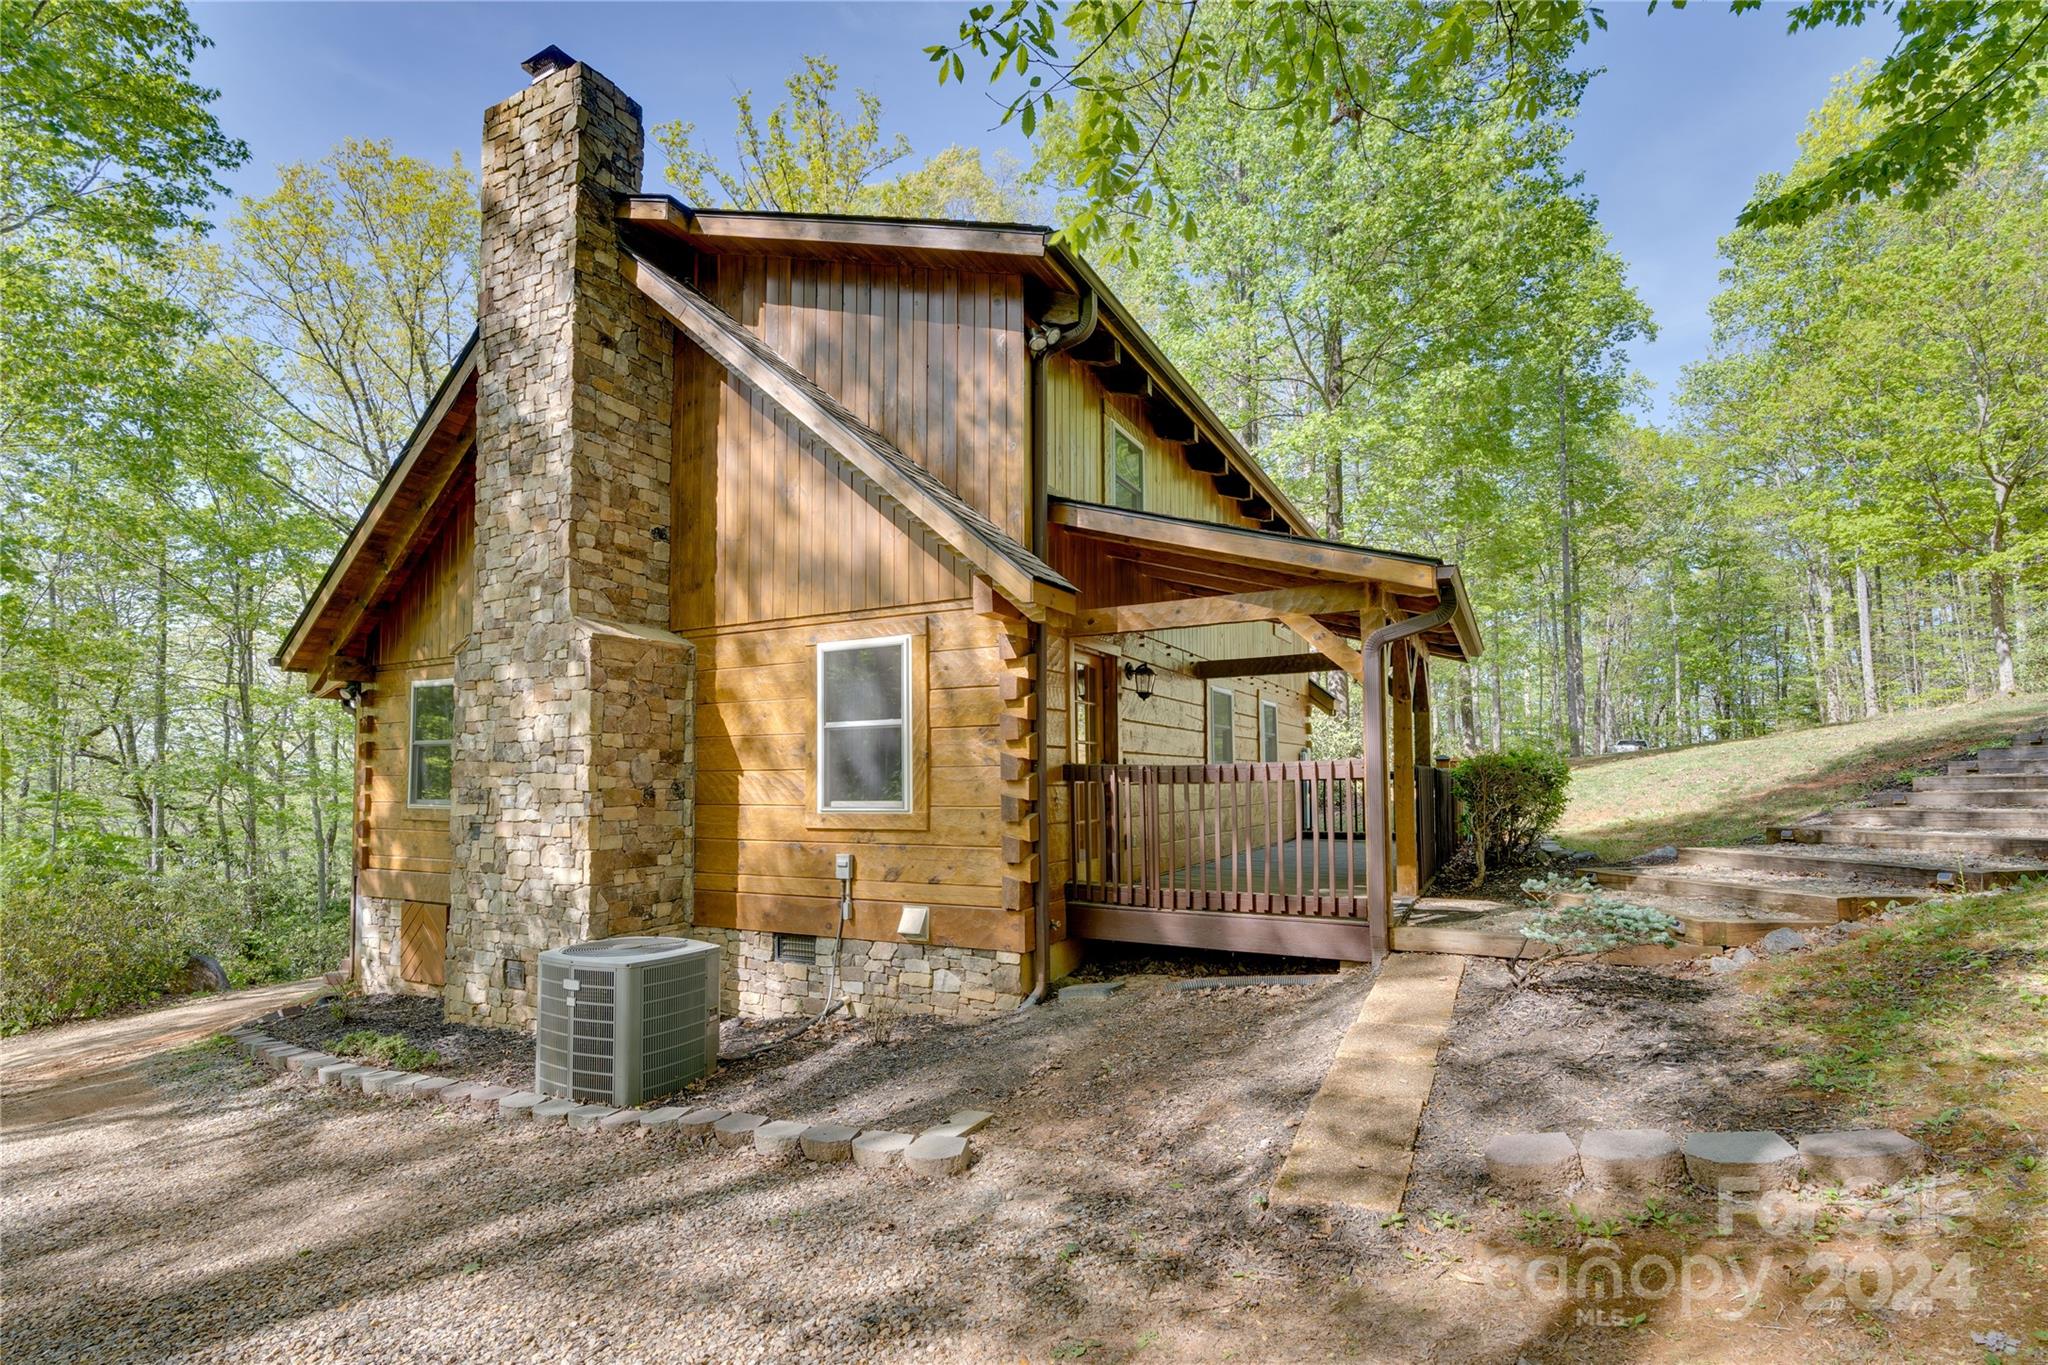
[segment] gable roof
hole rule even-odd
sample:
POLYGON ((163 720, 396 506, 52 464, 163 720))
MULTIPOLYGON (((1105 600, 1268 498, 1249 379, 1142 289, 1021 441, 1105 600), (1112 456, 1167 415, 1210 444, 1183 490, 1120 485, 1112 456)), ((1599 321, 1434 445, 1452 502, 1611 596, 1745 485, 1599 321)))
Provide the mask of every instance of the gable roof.
POLYGON ((416 533, 431 514, 474 439, 478 337, 473 331, 398 457, 389 468, 272 659, 275 665, 287 671, 316 674, 328 666, 329 657, 342 647, 407 559, 416 533))
POLYGON ((1075 604, 1076 586, 859 418, 766 343, 693 288, 628 249, 621 260, 624 273, 681 331, 734 375, 766 395, 817 440, 852 465, 865 478, 990 579, 999 591, 1028 615, 1041 618, 1048 612, 1070 613, 1075 604))
POLYGON ((724 254, 828 255, 841 258, 1021 273, 1054 291, 1093 293, 1110 328, 1173 404, 1185 413, 1214 460, 1243 479, 1289 533, 1314 536, 1312 525, 1082 257, 1056 240, 1054 228, 1042 225, 692 208, 667 195, 637 195, 621 200, 620 219, 702 250, 724 254))

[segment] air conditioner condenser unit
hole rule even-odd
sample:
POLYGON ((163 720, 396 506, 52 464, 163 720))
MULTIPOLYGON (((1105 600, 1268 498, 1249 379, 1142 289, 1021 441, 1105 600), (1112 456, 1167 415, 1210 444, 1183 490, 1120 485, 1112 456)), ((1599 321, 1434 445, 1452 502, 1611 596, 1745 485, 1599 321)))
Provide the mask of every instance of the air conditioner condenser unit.
POLYGON ((536 1092, 549 1096, 625 1107, 671 1092, 715 1068, 718 1053, 720 950, 716 945, 674 937, 626 936, 542 951, 539 957, 539 1009, 536 1030, 536 1092))

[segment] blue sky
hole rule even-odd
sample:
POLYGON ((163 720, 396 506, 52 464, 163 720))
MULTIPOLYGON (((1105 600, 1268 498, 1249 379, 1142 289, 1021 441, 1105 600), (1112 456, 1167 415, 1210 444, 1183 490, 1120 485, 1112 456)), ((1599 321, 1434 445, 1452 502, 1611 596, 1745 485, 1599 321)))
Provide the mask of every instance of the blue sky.
MULTIPOLYGON (((458 149, 474 165, 483 109, 523 84, 518 61, 551 42, 604 72, 643 104, 650 124, 676 118, 694 122, 716 150, 730 147, 733 91, 752 87, 770 104, 805 53, 824 53, 842 66, 842 88, 870 88, 882 98, 888 131, 905 133, 920 156, 956 142, 1024 154, 1015 129, 996 129, 997 112, 977 85, 939 87, 921 48, 952 36, 966 3, 372 4, 201 3, 193 12, 217 45, 199 59, 199 77, 222 91, 218 111, 228 131, 249 143, 253 159, 230 186, 240 193, 267 193, 279 163, 316 158, 344 137, 388 137, 404 151, 441 158, 458 149)), ((1591 84, 1578 121, 1572 159, 1661 331, 1657 342, 1636 347, 1635 364, 1656 385, 1651 411, 1662 414, 1683 365, 1704 355, 1717 270, 1714 241, 1730 227, 1758 175, 1790 163, 1796 135, 1834 76, 1887 50, 1896 32, 1882 19, 1858 28, 1786 35, 1781 7, 1735 17, 1720 4, 1697 0, 1684 11, 1608 2, 1608 24, 1583 53, 1587 64, 1605 69, 1591 84)))

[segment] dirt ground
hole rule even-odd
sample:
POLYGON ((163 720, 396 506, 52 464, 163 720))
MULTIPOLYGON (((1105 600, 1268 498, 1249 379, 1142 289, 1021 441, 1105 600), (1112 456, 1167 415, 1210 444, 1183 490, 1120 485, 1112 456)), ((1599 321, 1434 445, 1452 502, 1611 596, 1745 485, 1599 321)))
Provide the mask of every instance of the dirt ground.
POLYGON ((1505 1205, 1470 1183, 1477 1146, 1495 1126, 1788 1118, 1798 1112, 1777 1061, 1745 1042, 1740 1001, 1727 985, 1607 968, 1502 1003, 1492 968, 1468 971, 1403 1217, 1269 1212, 1264 1194, 1371 978, 1355 971, 1312 986, 1186 994, 1163 975, 1137 975, 1113 998, 961 1027, 911 1019, 838 1025, 727 1067, 696 1092, 708 1101, 788 1117, 913 1127, 967 1106, 996 1112, 969 1174, 943 1183, 602 1135, 581 1136, 295 1087, 212 1045, 163 1055, 147 1093, 125 1106, 13 1130, 0 1153, 0 1260, 6 1299, 0 1359, 580 1360, 1653 1360, 1982 1358, 1967 1330, 2020 1327, 2027 1302, 1915 1316, 1808 1310, 1807 1239, 1723 1238, 1674 1218, 1576 1229, 1566 1215, 1505 1205), (1549 1296, 1516 1288, 1516 1276, 1547 1255, 1581 1279, 1608 1240, 1641 1256, 1702 1250, 1770 1270, 1753 1312, 1725 1293, 1702 1304, 1549 1296), (1684 1076, 1703 1059, 1726 1070, 1707 1098, 1694 1095, 1684 1076))

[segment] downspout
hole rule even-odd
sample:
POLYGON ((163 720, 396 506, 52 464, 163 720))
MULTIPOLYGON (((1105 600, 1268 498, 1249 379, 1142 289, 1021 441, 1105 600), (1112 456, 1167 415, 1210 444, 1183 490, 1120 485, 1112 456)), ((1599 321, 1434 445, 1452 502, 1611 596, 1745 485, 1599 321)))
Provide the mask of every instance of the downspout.
MULTIPOLYGON (((1048 552, 1045 431, 1046 425, 1045 363, 1048 356, 1084 342, 1096 331, 1099 314, 1097 294, 1083 285, 1079 320, 1064 330, 1042 325, 1029 334, 1030 421, 1028 475, 1029 542, 1033 553, 1044 559, 1048 552)), ((1051 922, 1049 905, 1050 849, 1050 814, 1047 804, 1045 708, 1040 704, 1038 722, 1033 728, 1033 808, 1039 820, 1034 849, 1038 869, 1033 898, 1033 987, 1017 1009, 1028 1010, 1042 1003, 1050 987, 1051 922)), ((1029 633, 1041 693, 1050 683, 1046 627, 1043 622, 1032 622, 1029 633)))
POLYGON ((1429 611, 1380 627, 1363 640, 1362 705, 1367 726, 1366 761, 1366 806, 1368 847, 1371 851, 1367 880, 1368 929, 1373 963, 1377 964, 1389 952, 1392 899, 1388 797, 1389 776, 1384 727, 1386 651, 1390 644, 1422 633, 1449 621, 1457 610, 1456 589, 1450 574, 1438 572, 1439 605, 1429 611))

